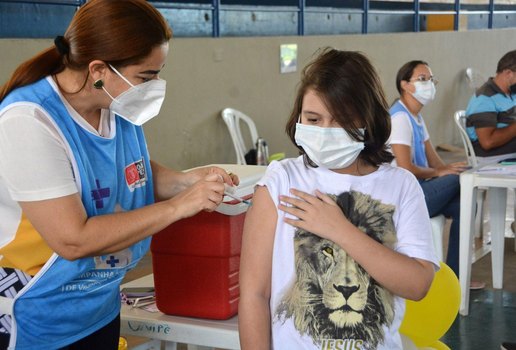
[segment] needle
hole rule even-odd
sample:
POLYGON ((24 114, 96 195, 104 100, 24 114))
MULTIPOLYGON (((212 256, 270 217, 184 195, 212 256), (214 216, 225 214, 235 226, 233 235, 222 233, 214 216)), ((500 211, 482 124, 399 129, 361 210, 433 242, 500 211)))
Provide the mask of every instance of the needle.
POLYGON ((234 199, 238 201, 248 205, 250 206, 252 203, 248 200, 242 198, 226 192, 225 191, 224 195, 234 199))

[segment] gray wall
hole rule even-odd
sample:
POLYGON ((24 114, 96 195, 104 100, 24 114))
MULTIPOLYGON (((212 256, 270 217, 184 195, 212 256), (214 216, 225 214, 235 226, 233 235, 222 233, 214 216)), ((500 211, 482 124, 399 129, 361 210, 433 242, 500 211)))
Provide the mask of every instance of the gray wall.
MULTIPOLYGON (((314 52, 320 47, 329 45, 340 49, 361 51, 367 54, 379 71, 389 102, 393 101, 397 94, 394 81, 397 70, 405 62, 414 59, 422 59, 428 62, 439 81, 436 100, 424 108, 423 113, 434 145, 445 143, 459 145, 459 138, 452 119, 454 110, 465 108, 472 91, 465 80, 464 69, 469 66, 477 68, 487 76, 493 75, 499 58, 506 52, 515 48, 516 28, 486 31, 383 34, 331 36, 226 38, 184 38, 172 40, 168 61, 161 77, 167 80, 167 96, 160 116, 148 122, 145 126, 150 152, 155 160, 177 169, 183 169, 206 164, 233 163, 236 159, 228 132, 220 116, 220 111, 227 106, 239 109, 254 119, 260 135, 266 138, 271 153, 283 151, 289 156, 296 156, 296 151, 284 133, 284 125, 290 111, 301 68, 311 59, 314 52), (279 45, 288 43, 298 43, 298 71, 294 73, 279 74, 279 45)), ((0 39, 0 84, 4 83, 17 65, 40 50, 51 45, 52 40, 18 39, 0 39)))

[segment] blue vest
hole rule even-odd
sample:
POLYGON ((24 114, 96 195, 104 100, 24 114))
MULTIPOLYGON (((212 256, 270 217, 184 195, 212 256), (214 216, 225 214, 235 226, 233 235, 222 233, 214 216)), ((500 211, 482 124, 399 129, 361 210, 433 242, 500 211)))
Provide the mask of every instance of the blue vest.
MULTIPOLYGON (((424 130, 423 125, 418 125, 414 119, 411 114, 399 100, 388 110, 392 118, 395 113, 402 112, 408 113, 407 114, 412 126, 414 142, 412 146, 413 150, 412 163, 420 167, 428 167, 428 163, 425 150, 424 137, 424 130)), ((418 119, 421 119, 421 115, 417 115, 418 119)))
MULTIPOLYGON (((55 253, 23 290, 19 292, 14 301, 12 329, 10 347, 18 349, 45 350, 60 348, 79 340, 101 328, 113 320, 120 312, 119 284, 129 269, 133 268, 149 249, 150 237, 122 251, 103 256, 89 257, 69 262, 55 253)), ((59 97, 45 78, 30 85, 17 89, 8 95, 0 105, 0 110, 16 101, 31 102, 42 107, 60 131, 71 154, 75 179, 88 217, 139 208, 154 202, 152 178, 149 156, 142 128, 134 125, 116 116, 116 135, 111 139, 103 138, 84 129, 72 119, 59 97)))

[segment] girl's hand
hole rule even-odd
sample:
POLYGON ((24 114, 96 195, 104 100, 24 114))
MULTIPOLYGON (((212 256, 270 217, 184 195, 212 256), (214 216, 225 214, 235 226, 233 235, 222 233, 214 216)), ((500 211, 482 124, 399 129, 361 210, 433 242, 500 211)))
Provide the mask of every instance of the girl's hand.
POLYGON ((285 217, 284 221, 293 226, 318 235, 323 238, 329 239, 347 225, 351 225, 336 202, 329 196, 317 190, 315 191, 315 195, 311 195, 305 192, 294 189, 289 190, 296 197, 280 196, 280 200, 279 209, 297 218, 297 220, 285 217))

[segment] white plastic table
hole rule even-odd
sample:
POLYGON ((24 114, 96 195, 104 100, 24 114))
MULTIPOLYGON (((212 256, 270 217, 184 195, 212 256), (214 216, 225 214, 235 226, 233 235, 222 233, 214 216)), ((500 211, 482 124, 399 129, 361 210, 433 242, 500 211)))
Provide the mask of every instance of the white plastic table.
MULTIPOLYGON (((122 305, 121 316, 121 335, 130 335, 148 338, 165 342, 165 350, 176 350, 177 343, 189 344, 188 349, 199 349, 204 347, 236 350, 240 349, 238 330, 238 318, 236 316, 228 320, 213 320, 171 316, 158 312, 153 313, 139 308, 133 308, 128 305, 122 305)), ((129 287, 154 286, 153 275, 151 274, 122 285, 121 288, 129 287)))
POLYGON ((491 238, 491 249, 492 269, 493 287, 500 290, 503 286, 503 269, 504 247, 505 219, 507 199, 507 189, 516 187, 516 172, 513 172, 515 166, 505 167, 491 164, 481 166, 461 173, 460 178, 461 193, 460 238, 459 278, 461 289, 461 303, 459 313, 465 316, 469 314, 469 305, 472 252, 474 234, 474 227, 477 187, 488 187, 488 205, 490 218, 491 238), (488 167, 497 169, 489 171, 488 167))

